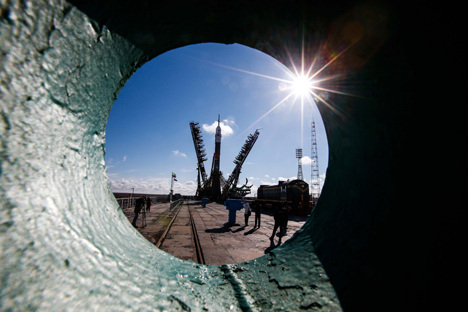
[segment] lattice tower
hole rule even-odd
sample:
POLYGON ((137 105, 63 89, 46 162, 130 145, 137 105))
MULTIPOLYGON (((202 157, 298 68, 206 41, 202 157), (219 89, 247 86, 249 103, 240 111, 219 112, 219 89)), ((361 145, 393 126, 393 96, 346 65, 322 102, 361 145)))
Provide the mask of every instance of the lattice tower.
POLYGON ((296 157, 298 160, 298 170, 297 179, 299 180, 303 180, 302 165, 302 156, 303 158, 302 148, 298 149, 296 149, 296 157))
POLYGON ((313 204, 315 205, 321 193, 321 189, 319 179, 319 172, 318 157, 316 137, 316 131, 315 122, 312 118, 311 127, 311 160, 312 158, 311 166, 311 182, 312 190, 311 188, 312 200, 313 204))
POLYGON ((190 122, 190 127, 194 144, 195 150, 197 156, 198 168, 198 177, 197 181, 198 183, 197 192, 199 192, 203 185, 207 183, 207 177, 204 165, 204 161, 206 161, 206 151, 204 148, 203 138, 202 137, 200 127, 198 122, 190 122), (199 180, 201 175, 201 181, 199 180))

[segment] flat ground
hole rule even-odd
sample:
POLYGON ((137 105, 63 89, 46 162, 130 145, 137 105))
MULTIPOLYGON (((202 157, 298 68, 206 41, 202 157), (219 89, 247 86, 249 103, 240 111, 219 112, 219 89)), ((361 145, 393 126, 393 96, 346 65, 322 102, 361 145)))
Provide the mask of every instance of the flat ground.
MULTIPOLYGON (((183 205, 161 245, 160 249, 182 259, 196 262, 196 256, 192 234, 190 218, 190 212, 193 218, 206 264, 218 265, 225 264, 232 264, 254 259, 259 257, 279 246, 279 229, 273 242, 269 240, 273 230, 274 222, 272 212, 268 210, 262 211, 260 228, 254 230, 254 213, 250 216, 247 227, 244 222, 244 209, 237 211, 236 216, 236 224, 227 226, 229 211, 222 205, 215 203, 210 203, 204 208, 197 202, 187 202, 183 205)), ((157 204, 152 206, 151 211, 146 215, 147 226, 142 228, 141 216, 137 222, 138 231, 152 243, 156 244, 170 220, 169 204, 157 204)), ((290 215, 288 223, 288 229, 286 234, 282 239, 283 243, 290 238, 295 231, 302 227, 307 218, 290 215)), ((130 222, 133 220, 133 209, 123 210, 130 222)))

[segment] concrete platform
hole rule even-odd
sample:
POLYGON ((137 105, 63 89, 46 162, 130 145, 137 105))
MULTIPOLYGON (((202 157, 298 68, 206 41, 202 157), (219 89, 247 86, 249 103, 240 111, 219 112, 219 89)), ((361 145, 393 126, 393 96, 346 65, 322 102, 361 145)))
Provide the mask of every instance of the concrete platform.
MULTIPOLYGON (((202 249, 204 254, 206 264, 220 265, 223 264, 232 264, 254 259, 279 246, 278 241, 279 232, 272 243, 269 239, 273 230, 274 220, 271 212, 267 211, 262 212, 260 228, 254 230, 254 223, 255 219, 254 214, 250 216, 247 227, 244 222, 244 210, 237 211, 236 216, 236 225, 230 226, 225 225, 228 221, 228 211, 225 206, 214 203, 210 203, 204 208, 198 205, 193 205, 191 209, 202 249)), ((299 219, 291 215, 288 224, 288 230, 282 241, 283 243, 293 235, 304 223, 306 218, 299 219)))
MULTIPOLYGON (((236 225, 227 226, 228 218, 228 210, 222 205, 215 203, 208 203, 205 209, 197 202, 188 202, 183 205, 166 238, 160 247, 164 251, 182 259, 196 262, 196 258, 189 216, 191 212, 193 218, 206 264, 217 265, 238 263, 257 258, 279 246, 279 229, 273 242, 269 240, 273 230, 274 222, 272 211, 262 211, 260 228, 254 229, 255 214, 251 214, 247 226, 244 222, 244 210, 236 211, 236 225)), ((150 221, 169 208, 169 204, 159 204, 152 207, 151 211, 147 216, 147 228, 137 228, 142 235, 155 244, 154 232, 161 231, 164 222, 158 221, 152 222, 150 221)), ((282 239, 283 243, 291 237, 306 221, 307 217, 289 216, 288 231, 282 239)), ((125 212, 131 223, 133 219, 132 209, 125 212)), ((142 224, 138 220, 137 225, 142 224)))

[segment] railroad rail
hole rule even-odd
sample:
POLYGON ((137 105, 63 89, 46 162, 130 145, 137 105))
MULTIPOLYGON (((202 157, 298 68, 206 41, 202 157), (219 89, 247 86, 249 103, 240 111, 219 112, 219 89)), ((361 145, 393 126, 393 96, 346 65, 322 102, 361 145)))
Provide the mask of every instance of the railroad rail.
MULTIPOLYGON (((186 204, 188 210, 190 222, 192 237, 192 242, 194 247, 196 258, 196 262, 200 264, 205 264, 204 254, 201 246, 198 234, 196 228, 196 224, 193 217, 190 207, 190 205, 186 204)), ((177 218, 181 209, 183 208, 183 203, 179 203, 179 204, 167 210, 165 213, 171 213, 171 211, 176 210, 172 215, 171 219, 169 223, 155 245, 156 247, 161 248, 161 246, 165 240, 173 224, 177 218)), ((156 221, 159 217, 159 216, 153 220, 156 221)))
MULTIPOLYGON (((206 264, 201 242, 197 230, 196 225, 198 221, 196 213, 191 206, 195 203, 181 199, 170 204, 164 204, 164 206, 152 207, 150 215, 146 211, 147 223, 146 225, 143 216, 137 221, 138 227, 136 228, 138 232, 155 246, 162 250, 177 256, 177 254, 172 253, 175 249, 181 251, 182 260, 183 259, 201 264, 206 264), (184 226, 188 226, 191 229, 180 230, 184 226), (173 246, 183 246, 180 250, 173 246), (191 240, 187 237, 190 232, 191 240), (185 251, 185 256, 182 255, 185 251)), ((130 223, 134 214, 125 209, 124 212, 130 223)))
MULTIPOLYGON (((162 243, 163 242, 173 223, 182 207, 182 204, 178 204, 180 205, 169 206, 171 207, 165 212, 168 212, 170 214, 173 209, 177 209, 175 213, 173 215, 169 223, 165 229, 163 233, 155 245, 159 248, 162 243)), ((152 220, 152 222, 156 221, 157 220, 163 216, 167 216, 168 214, 163 213, 152 220)))
POLYGON ((201 246, 196 228, 196 226, 190 208, 187 204, 188 208, 190 217, 190 221, 192 229, 192 236, 197 258, 197 262, 200 264, 205 264, 205 261, 203 252, 201 246))

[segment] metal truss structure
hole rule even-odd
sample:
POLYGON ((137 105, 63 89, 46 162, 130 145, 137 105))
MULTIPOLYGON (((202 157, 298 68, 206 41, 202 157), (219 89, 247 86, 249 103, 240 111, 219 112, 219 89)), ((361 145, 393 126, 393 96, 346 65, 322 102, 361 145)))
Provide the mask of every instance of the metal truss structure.
POLYGON ((198 122, 190 122, 190 127, 194 144, 195 150, 197 157, 198 167, 197 165, 198 175, 197 182, 198 180, 197 193, 198 197, 201 190, 207 182, 207 177, 204 165, 204 161, 206 161, 206 150, 204 149, 204 145, 200 127, 198 122))
POLYGON ((298 160, 298 170, 297 179, 299 180, 303 180, 302 163, 302 156, 303 158, 302 148, 298 148, 300 149, 296 149, 296 157, 298 160))
POLYGON ((316 121, 312 120, 311 125, 311 160, 312 158, 311 167, 311 183, 312 187, 311 191, 312 199, 312 203, 315 205, 321 193, 321 189, 319 179, 319 175, 318 154, 317 150, 316 133, 315 122, 316 121))
POLYGON ((223 190, 224 197, 227 198, 230 193, 236 193, 237 185, 242 166, 247 157, 255 143, 259 135, 259 128, 255 132, 250 134, 241 149, 238 155, 233 162, 236 166, 233 171, 224 185, 223 190))
MULTIPOLYGON (((239 194, 244 195, 250 193, 250 188, 246 184, 238 190, 237 185, 242 166, 256 141, 259 135, 259 129, 249 135, 248 137, 234 161, 235 167, 232 173, 226 181, 221 171, 215 173, 214 162, 214 157, 210 175, 208 178, 207 176, 204 163, 207 159, 200 127, 199 122, 190 122, 190 127, 197 157, 198 167, 198 182, 196 198, 209 197, 211 196, 211 189, 215 183, 214 179, 219 179, 219 184, 222 191, 222 198, 226 198, 229 196, 238 196, 239 194)), ((220 198, 212 198, 212 200, 217 200, 220 198)))

